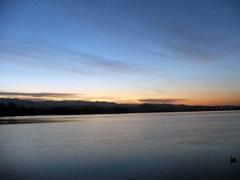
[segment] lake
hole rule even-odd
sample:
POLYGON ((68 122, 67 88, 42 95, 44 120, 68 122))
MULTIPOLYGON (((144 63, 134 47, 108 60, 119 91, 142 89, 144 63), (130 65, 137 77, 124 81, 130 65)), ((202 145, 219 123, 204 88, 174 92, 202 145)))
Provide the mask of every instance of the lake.
POLYGON ((221 112, 196 112, 174 113, 152 113, 130 114, 98 115, 54 116, 44 116, 0 118, 0 121, 4 122, 0 127, 0 179, 101 179, 105 180, 148 179, 189 179, 194 180, 201 179, 240 179, 240 163, 230 164, 230 157, 234 156, 240 159, 240 111, 225 111, 221 112))

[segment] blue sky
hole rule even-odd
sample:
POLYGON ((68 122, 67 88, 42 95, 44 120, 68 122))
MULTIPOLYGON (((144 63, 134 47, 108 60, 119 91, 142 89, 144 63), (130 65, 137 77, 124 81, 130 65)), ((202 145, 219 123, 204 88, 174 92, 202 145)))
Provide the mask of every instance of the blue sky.
POLYGON ((2 0, 0 6, 0 96, 7 97, 36 98, 38 93, 52 93, 59 94, 59 99, 65 98, 64 93, 74 94, 73 99, 98 100, 125 102, 138 102, 143 99, 155 102, 168 102, 192 104, 240 104, 240 64, 239 60, 240 50, 240 3, 236 0, 184 0, 180 1, 176 0, 163 1, 159 0, 150 0, 146 1, 138 0, 88 0, 84 1, 70 0, 51 1, 23 0, 19 1, 15 0, 2 0))

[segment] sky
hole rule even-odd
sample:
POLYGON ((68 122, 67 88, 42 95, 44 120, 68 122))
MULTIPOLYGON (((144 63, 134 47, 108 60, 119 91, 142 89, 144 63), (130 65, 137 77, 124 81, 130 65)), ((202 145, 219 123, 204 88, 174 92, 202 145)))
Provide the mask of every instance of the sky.
POLYGON ((130 0, 20 0, 0 0, 0 97, 9 98, 42 99, 61 100, 65 99, 99 101, 106 101, 122 103, 166 103, 200 105, 224 105, 229 104, 236 105, 240 103, 240 0, 130 0))

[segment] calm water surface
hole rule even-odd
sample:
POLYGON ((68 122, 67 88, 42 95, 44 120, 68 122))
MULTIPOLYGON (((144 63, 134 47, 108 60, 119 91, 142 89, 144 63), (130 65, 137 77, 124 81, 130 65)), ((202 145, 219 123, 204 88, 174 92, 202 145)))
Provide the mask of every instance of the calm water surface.
MULTIPOLYGON (((240 163, 230 164, 229 156, 235 156, 240 158, 240 111, 229 111, 227 112, 211 112, 177 113, 129 114, 117 115, 96 115, 74 116, 43 116, 15 118, 11 119, 7 118, 7 121, 22 122, 37 122, 41 121, 45 123, 4 124, 0 126, 0 179, 102 179, 106 180, 111 179, 115 180, 138 179, 240 179, 240 163)), ((0 120, 6 121, 6 118, 0 120)))

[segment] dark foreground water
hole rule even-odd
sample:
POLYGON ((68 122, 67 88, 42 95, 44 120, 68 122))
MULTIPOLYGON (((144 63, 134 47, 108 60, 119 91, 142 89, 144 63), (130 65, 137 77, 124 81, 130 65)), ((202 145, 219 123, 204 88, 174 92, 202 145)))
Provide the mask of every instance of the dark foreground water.
POLYGON ((230 164, 230 156, 240 157, 240 111, 228 112, 207 112, 185 113, 165 113, 143 114, 105 115, 71 116, 44 116, 7 119, 8 122, 26 122, 23 124, 8 124, 0 125, 0 179, 94 179, 112 180, 141 179, 189 179, 193 180, 200 179, 240 179, 240 163, 230 164), (30 122, 45 122, 43 123, 25 123, 30 122))

